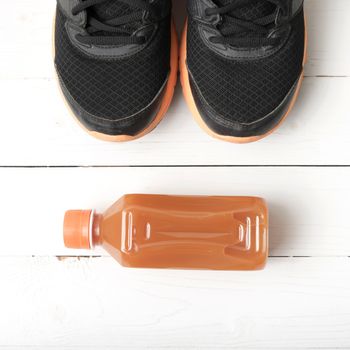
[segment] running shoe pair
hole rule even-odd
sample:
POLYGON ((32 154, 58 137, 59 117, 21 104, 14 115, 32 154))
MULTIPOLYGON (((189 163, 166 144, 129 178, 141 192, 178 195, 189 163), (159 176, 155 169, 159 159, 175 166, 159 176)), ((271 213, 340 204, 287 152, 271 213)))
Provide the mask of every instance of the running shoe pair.
MULTIPOLYGON (((303 0, 188 0, 188 17, 183 33, 180 56, 180 67, 182 87, 187 103, 200 126, 211 135, 223 140, 240 143, 256 141, 271 133, 285 118, 295 102, 301 84, 305 60, 306 40, 303 7, 303 0)), ((178 72, 178 40, 171 14, 171 0, 57 0, 55 28, 55 64, 61 89, 70 108, 81 125, 93 136, 112 141, 127 141, 143 136, 154 129, 163 117, 170 105, 176 84, 178 72)))

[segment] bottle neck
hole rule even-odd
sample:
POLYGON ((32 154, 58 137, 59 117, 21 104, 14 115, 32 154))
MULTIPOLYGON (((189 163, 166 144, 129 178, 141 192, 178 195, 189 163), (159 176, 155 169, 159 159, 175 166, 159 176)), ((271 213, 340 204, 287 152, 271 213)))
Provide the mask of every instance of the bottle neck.
POLYGON ((102 214, 100 214, 93 212, 91 215, 90 232, 89 237, 90 235, 90 245, 91 249, 102 244, 101 235, 101 230, 100 228, 102 220, 102 214))

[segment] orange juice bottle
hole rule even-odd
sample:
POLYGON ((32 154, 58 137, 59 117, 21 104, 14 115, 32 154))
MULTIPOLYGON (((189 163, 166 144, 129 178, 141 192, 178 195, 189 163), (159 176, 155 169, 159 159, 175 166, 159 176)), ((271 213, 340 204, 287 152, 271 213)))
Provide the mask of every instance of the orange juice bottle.
POLYGON ((264 268, 268 254, 268 211, 264 199, 253 197, 191 196, 175 196, 135 194, 122 196, 119 200, 103 214, 96 213, 92 210, 74 210, 66 212, 64 223, 64 240, 66 247, 90 249, 96 246, 101 246, 125 267, 156 268, 212 269, 219 270, 255 270, 264 268))

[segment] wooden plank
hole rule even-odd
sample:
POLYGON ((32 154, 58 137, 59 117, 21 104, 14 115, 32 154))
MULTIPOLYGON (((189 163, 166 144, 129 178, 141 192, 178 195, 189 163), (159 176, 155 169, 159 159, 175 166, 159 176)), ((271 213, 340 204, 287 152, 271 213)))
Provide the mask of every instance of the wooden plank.
POLYGON ((348 277, 350 258, 277 258, 270 261, 266 270, 259 272, 231 272, 136 270, 120 268, 112 259, 106 258, 59 261, 53 258, 0 258, 0 280, 3 281, 0 292, 0 347, 21 349, 26 348, 45 349, 53 347, 62 349, 66 348, 174 349, 350 349, 350 281, 348 277))
POLYGON ((2 101, 2 126, 0 130, 0 165, 10 166, 19 165, 152 165, 244 165, 257 164, 262 165, 317 164, 350 164, 350 139, 348 133, 350 126, 349 112, 350 108, 350 78, 307 78, 304 83, 300 97, 292 113, 280 129, 268 138, 257 143, 245 145, 235 145, 212 139, 198 127, 188 110, 179 88, 172 106, 165 119, 153 133, 135 142, 119 144, 103 142, 92 138, 77 125, 66 108, 58 92, 55 82, 51 80, 20 80, 0 81, 0 94, 8 97, 2 101), (21 96, 20 103, 17 96, 21 96))
MULTIPOLYGON (((7 16, 4 16, 0 25, 0 33, 2 40, 2 44, 0 48, 0 54, 2 58, 2 64, 0 70, 0 78, 48 78, 53 76, 53 71, 51 55, 51 31, 53 15, 55 10, 55 0, 12 0, 7 5, 7 16), (8 35, 8 27, 16 27, 15 35, 8 35)), ((350 57, 350 44, 348 38, 350 34, 350 29, 348 25, 348 14, 350 10, 350 2, 346 0, 306 0, 305 5, 308 19, 309 43, 309 63, 306 74, 310 76, 350 76, 350 67, 348 57, 350 57)), ((186 0, 177 0, 173 3, 180 33, 185 14, 186 0)))
MULTIPOLYGON (((0 94, 7 97, 3 103, 3 123, 0 132, 0 165, 8 166, 15 165, 173 165, 203 164, 216 165, 242 164, 350 164, 348 132, 350 122, 348 117, 350 84, 350 79, 312 78, 306 79, 301 96, 294 111, 282 128, 267 139, 254 145, 237 146, 210 139, 193 121, 179 91, 165 120, 151 135, 131 144, 115 145, 97 141, 88 136, 73 122, 60 97, 53 79, 53 69, 50 49, 51 41, 50 29, 56 1, 36 0, 34 6, 32 0, 14 0, 7 5, 9 14, 0 25, 3 41, 0 50, 3 61, 0 71, 0 94), (6 28, 16 23, 15 39, 5 34, 6 28)), ((350 64, 347 58, 350 54, 350 45, 347 39, 349 30, 345 16, 349 12, 350 2, 346 0, 308 0, 305 5, 309 20, 310 44, 308 76, 349 76, 350 64)), ((185 0, 173 2, 179 29, 185 15, 185 0)))
MULTIPOLYGON (((101 212, 125 193, 147 193, 209 195, 254 195, 266 198, 269 203, 271 216, 270 256, 350 256, 350 225, 348 215, 350 192, 350 168, 204 168, 84 168, 0 169, 0 192, 2 200, 0 202, 1 222, 3 235, 0 250, 0 256, 23 255, 84 255, 90 252, 64 249, 62 237, 62 223, 64 211, 68 209, 85 209, 94 208, 101 212)), ((97 250, 95 254, 105 254, 97 250)))
POLYGON ((349 12, 350 2, 347 0, 341 0, 337 1, 331 0, 305 0, 306 18, 308 30, 308 64, 306 68, 306 75, 311 76, 350 76, 350 66, 348 57, 350 57, 350 45, 349 40, 340 33, 344 33, 348 36, 350 29, 348 22, 348 15, 341 13, 346 7, 349 12))

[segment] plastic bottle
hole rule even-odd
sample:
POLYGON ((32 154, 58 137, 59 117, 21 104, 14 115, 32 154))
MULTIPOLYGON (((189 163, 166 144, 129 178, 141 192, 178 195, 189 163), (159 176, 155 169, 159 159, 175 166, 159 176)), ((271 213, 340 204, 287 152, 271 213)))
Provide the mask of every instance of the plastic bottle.
POLYGON ((96 246, 101 246, 125 267, 158 268, 210 269, 221 270, 256 270, 264 267, 268 256, 268 211, 264 199, 253 197, 239 197, 173 196, 136 194, 134 195, 125 195, 103 214, 97 214, 92 210, 74 210, 66 212, 64 223, 64 240, 66 247, 71 248, 91 249, 96 246))

